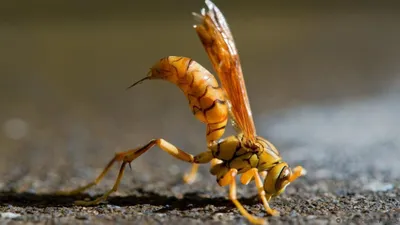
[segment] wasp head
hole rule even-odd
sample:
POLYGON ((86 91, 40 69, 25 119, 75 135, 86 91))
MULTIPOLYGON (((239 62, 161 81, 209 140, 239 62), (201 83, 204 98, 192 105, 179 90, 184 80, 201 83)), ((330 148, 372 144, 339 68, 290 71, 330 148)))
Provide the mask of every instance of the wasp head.
POLYGON ((268 171, 267 176, 264 182, 264 189, 268 198, 269 199, 276 196, 280 194, 285 190, 286 186, 290 184, 290 179, 292 175, 292 172, 290 168, 287 164, 288 163, 281 162, 276 165, 269 170, 268 171))

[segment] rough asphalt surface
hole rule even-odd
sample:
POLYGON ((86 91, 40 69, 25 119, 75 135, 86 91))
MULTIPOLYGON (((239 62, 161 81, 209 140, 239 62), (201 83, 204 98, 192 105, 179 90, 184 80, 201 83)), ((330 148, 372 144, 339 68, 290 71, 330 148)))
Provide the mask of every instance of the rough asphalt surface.
MULTIPOLYGON (((400 196, 398 154, 396 149, 400 143, 398 138, 399 128, 388 123, 398 113, 397 109, 386 111, 389 107, 393 108, 397 96, 385 96, 362 100, 358 103, 345 103, 333 106, 315 108, 305 106, 290 112, 282 112, 269 118, 275 124, 264 124, 276 133, 286 133, 284 139, 291 141, 278 140, 282 148, 289 149, 284 156, 293 165, 301 164, 309 171, 308 175, 294 182, 283 195, 272 200, 270 205, 280 211, 281 217, 267 216, 258 200, 254 186, 239 186, 239 199, 252 214, 266 218, 272 224, 285 224, 289 223, 304 224, 400 224, 400 196), (336 135, 334 140, 322 137, 330 136, 329 132, 343 129, 355 135, 361 129, 371 129, 376 128, 371 134, 376 140, 345 138, 347 133, 336 135), (298 132, 291 120, 296 119, 298 125, 306 122, 311 131, 328 117, 332 126, 321 134, 310 132, 298 132), (380 124, 374 124, 373 118, 359 114, 374 105, 370 113, 380 117, 380 124), (319 154, 323 149, 345 148, 339 151, 327 151, 319 154), (302 155, 302 151, 308 151, 307 156, 302 155), (367 154, 376 154, 372 158, 367 154), (355 124, 363 124, 361 128, 355 124), (350 151, 353 147, 358 151, 350 151)), ((184 184, 180 178, 187 164, 167 165, 166 169, 151 168, 151 157, 133 164, 132 172, 127 169, 121 189, 104 203, 93 207, 74 206, 73 201, 81 199, 93 199, 111 187, 116 171, 114 169, 102 184, 80 195, 68 197, 51 194, 58 189, 70 189, 93 178, 100 170, 87 167, 75 168, 75 176, 73 170, 66 165, 60 168, 44 165, 43 170, 48 172, 26 176, 23 166, 16 167, 12 175, 2 177, 0 200, 1 222, 9 222, 13 224, 28 222, 43 224, 54 223, 59 224, 70 223, 105 224, 117 222, 123 224, 248 224, 227 198, 227 189, 218 187, 206 168, 202 169, 198 180, 190 185, 184 184), (148 163, 147 167, 141 163, 148 163)), ((158 157, 168 158, 165 153, 157 152, 158 157)), ((271 138, 280 138, 276 136, 271 134, 271 138)))

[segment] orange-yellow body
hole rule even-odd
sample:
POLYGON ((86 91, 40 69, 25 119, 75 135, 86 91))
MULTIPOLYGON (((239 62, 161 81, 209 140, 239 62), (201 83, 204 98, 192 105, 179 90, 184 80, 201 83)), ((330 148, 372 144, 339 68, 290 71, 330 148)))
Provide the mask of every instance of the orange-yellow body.
POLYGON ((271 143, 264 139, 260 137, 256 137, 256 148, 248 146, 242 141, 241 137, 237 136, 229 136, 222 141, 218 143, 213 145, 209 148, 213 157, 222 161, 224 163, 218 164, 211 169, 212 174, 216 175, 218 181, 229 169, 234 168, 238 170, 238 174, 243 173, 249 170, 249 169, 256 168, 260 171, 267 171, 271 168, 277 163, 281 162, 281 158, 277 150, 271 143))
POLYGON ((213 75, 198 63, 187 57, 170 56, 163 58, 153 65, 147 77, 142 79, 130 86, 134 86, 142 81, 152 79, 161 79, 166 80, 178 86, 188 99, 191 110, 196 118, 207 125, 206 137, 208 150, 195 156, 180 149, 163 139, 152 139, 146 145, 116 154, 103 171, 94 181, 85 186, 67 193, 72 194, 78 193, 97 184, 105 175, 115 162, 122 162, 119 173, 113 188, 102 196, 93 201, 77 203, 84 205, 93 205, 105 200, 112 192, 116 191, 122 178, 126 166, 154 146, 158 146, 164 151, 178 159, 193 164, 191 173, 183 179, 188 182, 192 181, 195 176, 198 165, 211 162, 211 174, 215 175, 220 186, 230 185, 229 197, 243 216, 247 218, 253 224, 265 224, 266 220, 250 215, 237 199, 236 192, 236 182, 235 178, 239 173, 241 183, 246 185, 253 180, 255 184, 260 198, 267 213, 271 215, 278 215, 277 211, 272 209, 267 202, 273 197, 283 192, 288 184, 305 174, 305 170, 300 166, 290 169, 287 163, 283 161, 277 149, 266 139, 259 137, 256 133, 238 54, 230 30, 224 17, 217 7, 209 0, 205 0, 208 10, 203 9, 200 14, 194 14, 201 24, 194 26, 200 39, 221 82, 222 89, 213 75), (228 116, 238 134, 221 139, 228 121, 228 116))
POLYGON ((207 124, 207 131, 206 138, 209 143, 220 138, 224 133, 228 118, 228 108, 225 96, 216 79, 209 71, 193 60, 189 58, 176 56, 170 56, 161 59, 152 67, 148 77, 148 79, 161 79, 166 80, 178 86, 183 92, 187 98, 192 112, 198 120, 207 124))

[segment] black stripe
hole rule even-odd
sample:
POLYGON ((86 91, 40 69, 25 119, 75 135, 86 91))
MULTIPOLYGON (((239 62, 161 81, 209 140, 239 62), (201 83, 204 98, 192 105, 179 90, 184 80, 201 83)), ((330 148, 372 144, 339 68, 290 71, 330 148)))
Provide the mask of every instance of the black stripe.
POLYGON ((219 156, 220 152, 220 146, 221 142, 218 142, 217 146, 217 150, 216 155, 219 156))
POLYGON ((216 87, 209 85, 208 84, 203 94, 198 97, 199 100, 204 97, 207 93, 208 92, 208 88, 210 87, 216 90, 217 89, 219 89, 218 85, 217 87, 216 87))
POLYGON ((188 71, 193 61, 194 60, 190 58, 190 59, 188 63, 186 69, 186 73, 188 71))
POLYGON ((256 153, 257 159, 257 164, 255 168, 258 168, 259 167, 260 159, 258 155, 256 153))
POLYGON ((238 146, 236 146, 235 151, 235 155, 242 147, 241 142, 238 142, 238 146))
MULTIPOLYGON (((191 89, 194 83, 195 79, 195 77, 193 73, 192 72, 192 80, 190 84, 189 85, 189 86, 191 89)), ((187 74, 187 69, 186 72, 187 74)))
POLYGON ((224 126, 214 129, 210 130, 207 132, 207 136, 212 133, 219 130, 224 129, 225 129, 226 126, 224 126))
POLYGON ((192 109, 192 113, 195 114, 200 111, 201 112, 202 111, 200 107, 196 106, 193 106, 192 109))
POLYGON ((158 68, 158 69, 155 70, 160 74, 166 74, 172 72, 170 70, 158 68))
POLYGON ((283 183, 281 183, 282 181, 281 177, 283 170, 284 172, 287 167, 285 165, 280 172, 278 178, 278 179, 275 184, 275 190, 278 190, 279 186, 283 183))
POLYGON ((226 101, 218 99, 217 99, 213 101, 212 105, 203 110, 203 113, 206 114, 207 112, 208 111, 215 107, 215 106, 217 103, 224 104, 226 103, 226 101))
POLYGON ((176 73, 176 75, 179 81, 179 79, 180 78, 178 70, 174 65, 170 64, 174 69, 176 73))
POLYGON ((208 87, 209 89, 210 85, 207 85, 203 94, 198 97, 199 100, 204 97, 207 93, 208 91, 208 87))
POLYGON ((192 97, 196 99, 197 100, 196 96, 193 95, 189 93, 188 95, 187 93, 187 98, 189 102, 189 105, 191 105, 191 98, 189 97, 192 97))
POLYGON ((179 58, 171 62, 173 62, 174 63, 179 61, 183 59, 183 57, 179 57, 179 58))

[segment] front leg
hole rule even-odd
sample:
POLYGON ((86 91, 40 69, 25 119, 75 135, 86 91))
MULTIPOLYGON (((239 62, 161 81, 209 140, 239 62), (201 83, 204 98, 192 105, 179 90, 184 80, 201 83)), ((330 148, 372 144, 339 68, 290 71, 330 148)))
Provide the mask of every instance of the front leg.
POLYGON ((241 179, 241 183, 245 185, 246 185, 254 178, 255 183, 258 191, 259 196, 261 199, 265 209, 267 212, 269 214, 273 216, 278 216, 279 214, 279 212, 277 210, 271 209, 268 203, 268 198, 269 200, 270 198, 270 196, 269 195, 267 200, 267 198, 263 185, 262 181, 259 174, 258 175, 258 170, 257 168, 253 168, 249 170, 242 174, 241 179))
POLYGON ((307 172, 303 167, 299 166, 295 167, 292 171, 292 173, 287 181, 292 182, 298 178, 298 177, 303 176, 307 174, 307 172))
POLYGON ((250 214, 237 199, 236 186, 236 182, 235 178, 238 172, 236 169, 230 169, 218 182, 220 186, 223 186, 230 185, 229 193, 229 197, 231 201, 232 201, 243 216, 247 219, 253 224, 267 224, 266 220, 257 217, 250 214))

